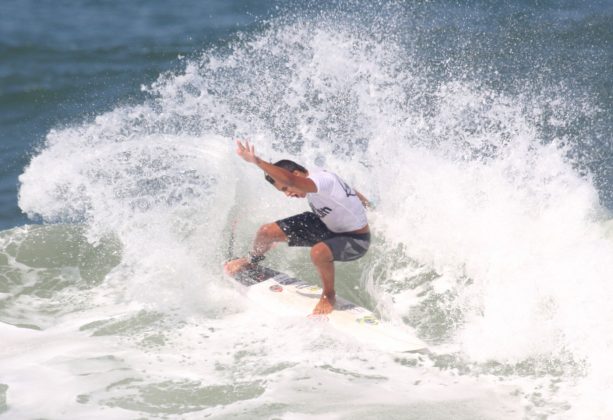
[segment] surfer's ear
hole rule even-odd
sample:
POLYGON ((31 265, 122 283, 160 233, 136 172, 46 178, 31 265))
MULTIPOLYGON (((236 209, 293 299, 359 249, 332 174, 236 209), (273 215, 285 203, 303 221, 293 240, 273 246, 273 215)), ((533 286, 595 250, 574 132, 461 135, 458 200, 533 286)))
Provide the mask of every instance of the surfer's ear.
POLYGON ((273 178, 268 174, 265 174, 265 179, 274 186, 275 182, 273 178))

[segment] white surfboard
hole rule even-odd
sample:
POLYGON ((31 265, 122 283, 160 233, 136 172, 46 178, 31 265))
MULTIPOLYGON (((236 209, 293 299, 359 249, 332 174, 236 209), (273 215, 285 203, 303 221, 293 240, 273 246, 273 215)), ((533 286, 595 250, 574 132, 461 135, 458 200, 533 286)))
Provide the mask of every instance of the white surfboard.
POLYGON ((324 322, 329 322, 331 326, 364 343, 375 346, 383 350, 393 352, 406 352, 427 351, 427 345, 417 337, 413 329, 407 326, 399 326, 381 320, 370 311, 347 300, 337 296, 335 310, 327 315, 312 315, 312 311, 319 299, 322 291, 320 287, 312 285, 283 273, 261 266, 240 273, 233 279, 247 287, 247 296, 267 310, 279 316, 299 316, 310 317, 317 321, 324 322))

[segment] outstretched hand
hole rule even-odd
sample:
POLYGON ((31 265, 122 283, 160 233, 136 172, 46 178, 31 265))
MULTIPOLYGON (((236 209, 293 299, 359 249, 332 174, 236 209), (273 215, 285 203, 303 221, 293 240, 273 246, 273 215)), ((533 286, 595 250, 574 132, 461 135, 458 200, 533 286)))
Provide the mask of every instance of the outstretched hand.
POLYGON ((250 163, 256 163, 259 158, 255 155, 254 146, 249 144, 246 140, 244 145, 240 140, 236 140, 237 150, 237 154, 246 161, 250 163))

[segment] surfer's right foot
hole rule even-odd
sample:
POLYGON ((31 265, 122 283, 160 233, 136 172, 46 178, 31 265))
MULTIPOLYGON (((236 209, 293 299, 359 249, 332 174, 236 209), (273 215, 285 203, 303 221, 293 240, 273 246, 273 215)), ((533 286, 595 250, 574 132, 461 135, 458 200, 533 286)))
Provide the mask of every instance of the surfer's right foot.
POLYGON ((336 302, 335 295, 327 296, 324 293, 315 307, 312 313, 314 315, 325 315, 330 313, 334 310, 334 306, 336 302))

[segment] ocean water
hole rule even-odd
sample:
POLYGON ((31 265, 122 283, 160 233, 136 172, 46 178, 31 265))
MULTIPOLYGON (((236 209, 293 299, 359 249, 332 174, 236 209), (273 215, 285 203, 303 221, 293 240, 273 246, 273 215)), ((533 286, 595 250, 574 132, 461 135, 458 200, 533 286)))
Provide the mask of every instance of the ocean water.
MULTIPOLYGON (((613 2, 378 1, 289 2, 221 1, 2 1, 0 11, 0 417, 10 419, 141 418, 290 419, 607 419, 613 417, 613 331, 613 217, 613 2), (265 159, 293 158, 311 168, 323 166, 338 172, 377 204, 368 216, 375 240, 366 258, 337 267, 337 291, 395 324, 412 326, 431 349, 427 354, 390 354, 305 319, 270 317, 227 280, 220 269, 226 257, 246 252, 258 225, 305 210, 305 202, 285 198, 263 181, 262 174, 235 156, 233 139, 248 138, 265 159)), ((280 246, 271 251, 267 264, 313 283, 319 282, 305 250, 280 246)))

